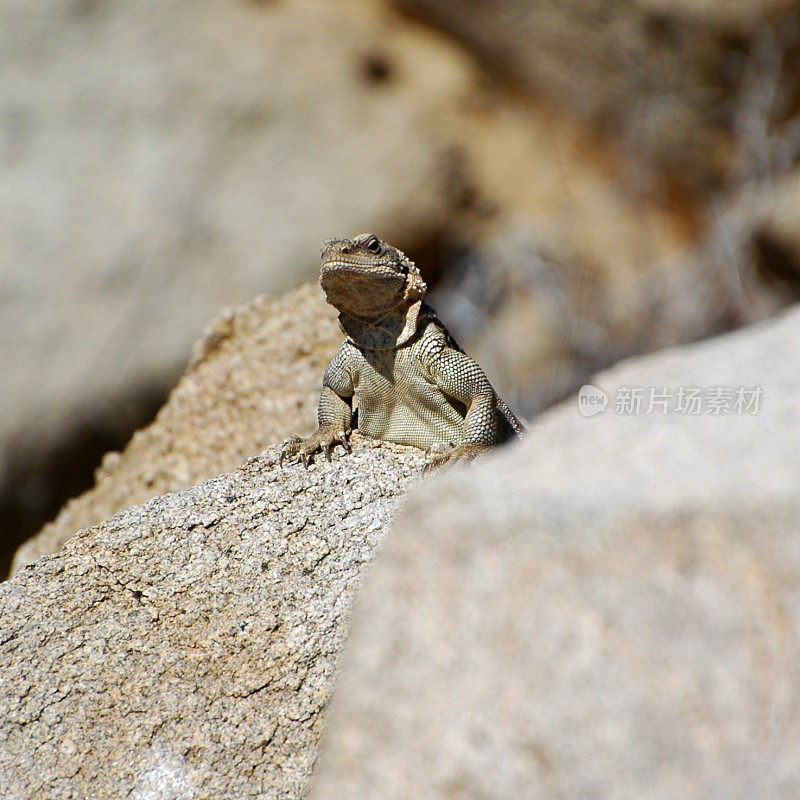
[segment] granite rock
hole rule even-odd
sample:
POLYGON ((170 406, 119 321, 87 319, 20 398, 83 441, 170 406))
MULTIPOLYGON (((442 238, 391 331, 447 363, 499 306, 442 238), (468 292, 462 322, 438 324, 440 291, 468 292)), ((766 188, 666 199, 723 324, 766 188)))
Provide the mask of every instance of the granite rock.
POLYGON ((304 468, 295 464, 279 469, 274 446, 236 471, 131 508, 73 538, 57 555, 43 557, 0 586, 0 794, 9 800, 88 798, 189 799, 304 798, 352 598, 364 567, 381 543, 401 497, 419 477, 423 460, 420 451, 358 440, 352 454, 304 468))

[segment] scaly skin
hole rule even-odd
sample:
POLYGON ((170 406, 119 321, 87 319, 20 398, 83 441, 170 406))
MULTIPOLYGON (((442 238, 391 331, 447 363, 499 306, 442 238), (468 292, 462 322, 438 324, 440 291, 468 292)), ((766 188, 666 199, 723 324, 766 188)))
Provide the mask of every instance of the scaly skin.
POLYGON ((437 466, 452 460, 469 459, 525 431, 522 425, 495 392, 480 366, 462 351, 431 308, 422 301, 427 288, 416 266, 401 252, 369 233, 352 239, 330 240, 323 245, 320 282, 329 303, 338 309, 340 324, 347 338, 325 372, 318 410, 319 429, 309 438, 291 437, 284 442, 281 459, 298 455, 305 466, 312 455, 320 450, 330 460, 330 450, 339 442, 349 451, 347 438, 353 426, 355 397, 358 429, 368 436, 428 450, 428 463, 437 466))

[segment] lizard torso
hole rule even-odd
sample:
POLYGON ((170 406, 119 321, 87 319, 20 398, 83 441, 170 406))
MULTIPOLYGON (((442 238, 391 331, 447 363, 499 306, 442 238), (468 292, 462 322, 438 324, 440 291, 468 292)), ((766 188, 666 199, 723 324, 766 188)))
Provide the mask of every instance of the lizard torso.
MULTIPOLYGON (((420 335, 409 344, 396 350, 362 350, 349 340, 342 345, 324 382, 342 396, 354 389, 358 412, 358 429, 368 436, 427 449, 437 443, 464 444, 465 403, 445 393, 437 384, 432 374, 432 363, 448 346, 448 334, 436 322, 428 321, 420 335), (336 380, 340 368, 348 377, 349 381, 336 380)), ((492 445, 491 425, 485 425, 486 433, 482 443, 492 445)))

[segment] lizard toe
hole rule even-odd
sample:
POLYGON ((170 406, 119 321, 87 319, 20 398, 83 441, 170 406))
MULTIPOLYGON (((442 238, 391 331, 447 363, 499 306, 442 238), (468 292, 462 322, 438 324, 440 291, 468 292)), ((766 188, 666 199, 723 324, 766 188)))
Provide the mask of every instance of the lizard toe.
POLYGON ((460 461, 471 461, 489 450, 488 446, 477 443, 466 443, 454 446, 453 445, 436 443, 427 451, 423 475, 429 470, 437 470, 445 466, 449 466, 460 461))
POLYGON ((349 454, 350 449, 347 439, 347 431, 332 425, 324 425, 309 437, 305 439, 295 436, 287 438, 282 446, 279 461, 281 467, 285 458, 294 456, 298 456, 303 466, 307 468, 316 453, 322 452, 328 462, 332 460, 331 450, 340 442, 349 454))
POLYGON ((282 467, 285 458, 290 458, 296 455, 299 451, 302 440, 299 436, 290 436, 285 439, 282 445, 279 457, 279 467, 282 467))

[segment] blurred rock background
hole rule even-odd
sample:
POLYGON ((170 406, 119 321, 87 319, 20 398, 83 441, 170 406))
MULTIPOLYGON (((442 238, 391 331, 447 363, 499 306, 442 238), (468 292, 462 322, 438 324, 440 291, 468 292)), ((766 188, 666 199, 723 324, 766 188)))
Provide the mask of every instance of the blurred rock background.
POLYGON ((434 288, 431 299, 463 344, 482 362, 502 393, 529 418, 576 388, 591 373, 628 355, 697 339, 770 315, 800 296, 800 3, 795 0, 470 1, 410 0, 197 1, 39 0, 0 8, 0 400, 0 539, 3 570, 15 546, 89 483, 102 452, 117 448, 159 408, 187 361, 190 345, 218 309, 266 291, 274 296, 316 276, 321 239, 373 229, 409 252, 434 288))

